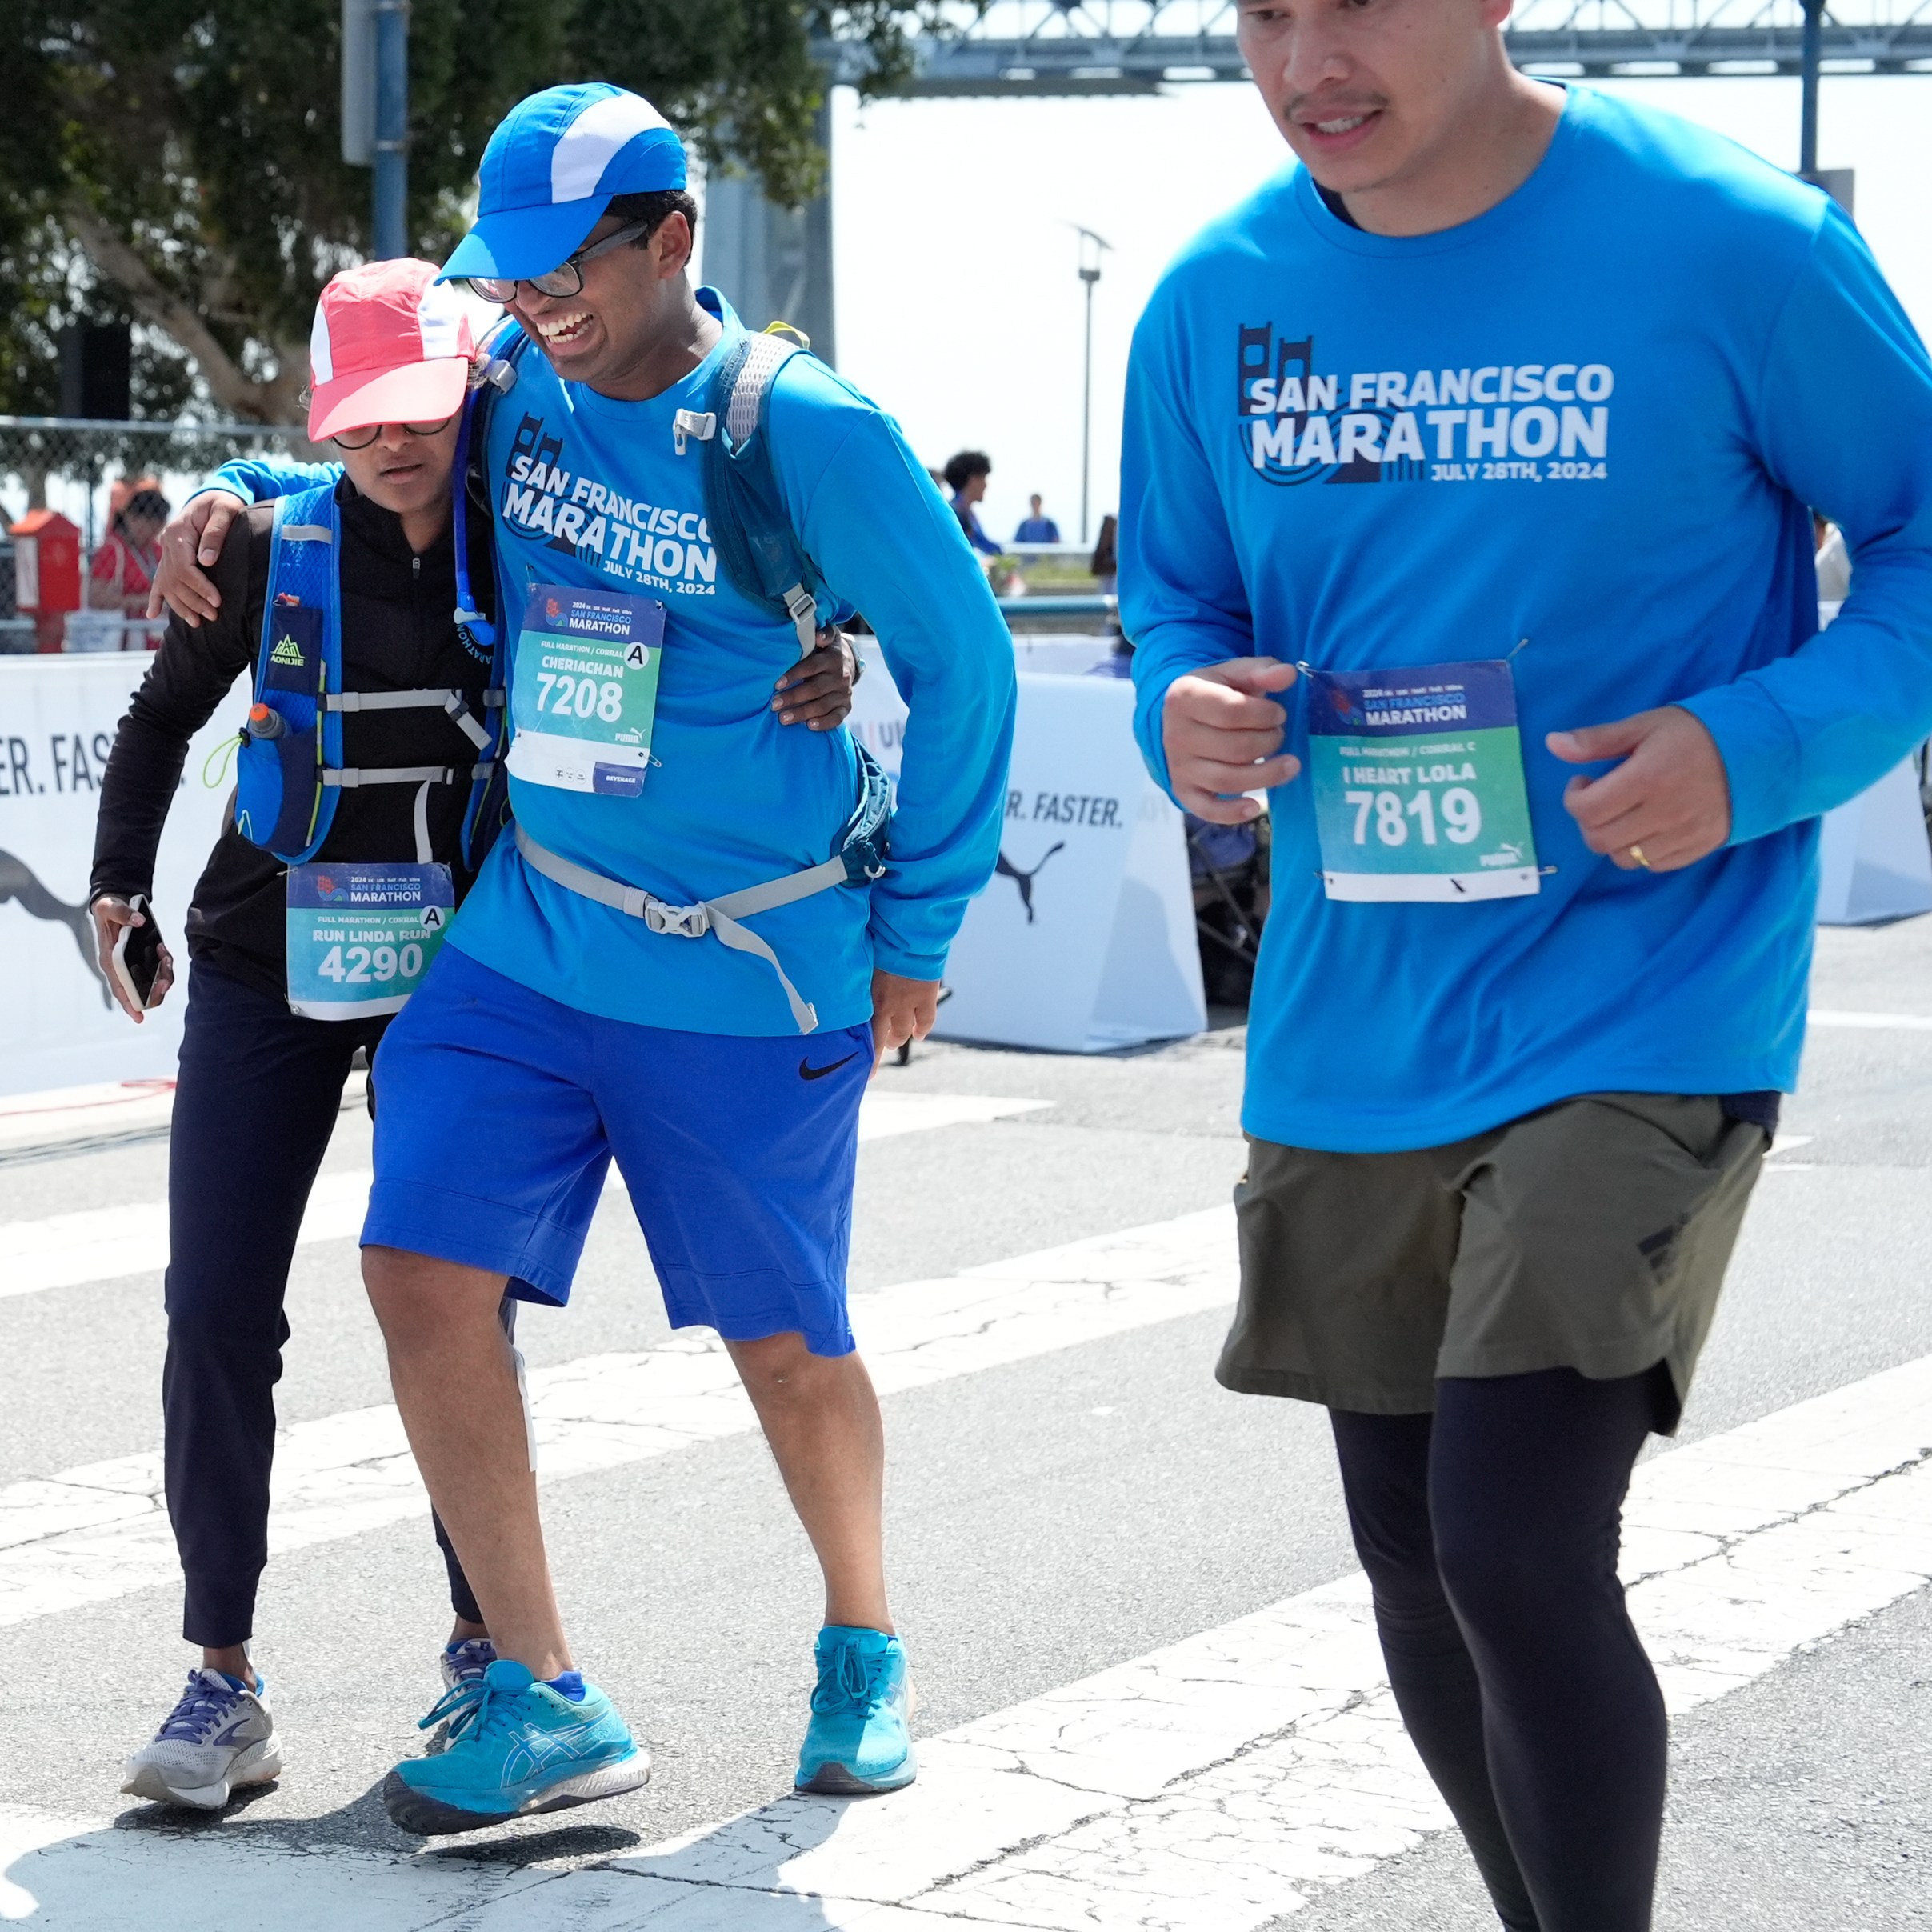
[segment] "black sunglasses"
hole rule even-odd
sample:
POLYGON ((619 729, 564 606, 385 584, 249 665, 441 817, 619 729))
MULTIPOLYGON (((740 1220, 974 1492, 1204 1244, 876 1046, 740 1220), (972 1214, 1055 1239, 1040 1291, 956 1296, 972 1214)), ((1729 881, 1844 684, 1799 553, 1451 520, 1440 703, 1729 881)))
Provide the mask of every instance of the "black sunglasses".
MULTIPOLYGON (((370 446, 378 438, 386 426, 380 423, 358 427, 330 438, 343 450, 357 451, 370 446)), ((428 422, 406 422, 398 425, 408 436, 428 438, 442 434, 454 422, 459 411, 438 421, 428 422)))
POLYGON ((486 277, 467 277, 468 287, 484 299, 506 305, 514 300, 518 286, 526 286, 538 294, 552 298, 565 298, 580 293, 584 286, 581 265, 649 233, 654 224, 642 221, 624 227, 572 254, 558 268, 536 277, 505 279, 486 277))

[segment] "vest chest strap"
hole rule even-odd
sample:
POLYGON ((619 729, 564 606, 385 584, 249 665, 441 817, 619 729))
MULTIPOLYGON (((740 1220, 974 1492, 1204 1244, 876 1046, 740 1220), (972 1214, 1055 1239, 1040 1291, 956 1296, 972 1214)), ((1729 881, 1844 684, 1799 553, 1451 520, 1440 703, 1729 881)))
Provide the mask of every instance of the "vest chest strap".
POLYGON ((382 768, 326 768, 318 774, 322 786, 353 789, 384 784, 454 782, 490 777, 495 769, 494 762, 484 762, 470 767, 426 766, 382 768))
MULTIPOLYGON (((322 702, 326 710, 338 713, 371 712, 436 707, 445 710, 479 750, 489 749, 493 736, 488 727, 477 720, 466 694, 457 690, 421 688, 394 691, 344 691, 326 694, 322 702)), ((494 689, 481 694, 485 709, 502 707, 506 701, 506 692, 494 689)))

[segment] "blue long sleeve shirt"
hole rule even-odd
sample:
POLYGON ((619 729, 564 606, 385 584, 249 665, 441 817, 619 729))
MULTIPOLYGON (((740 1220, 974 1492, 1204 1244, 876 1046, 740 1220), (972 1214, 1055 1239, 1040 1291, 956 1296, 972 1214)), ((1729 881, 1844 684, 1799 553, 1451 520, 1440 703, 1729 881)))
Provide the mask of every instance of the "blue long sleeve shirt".
MULTIPOLYGON (((666 606, 650 768, 636 796, 598 795, 510 777, 515 818, 552 852, 680 906, 814 866, 832 851, 858 797, 857 756, 848 734, 782 726, 770 706, 774 681, 798 656, 796 632, 742 598, 719 568, 704 516, 700 443, 677 452, 677 412, 704 413, 714 367, 743 333, 736 316, 708 289, 699 297, 725 323, 722 339, 698 369, 654 398, 625 402, 559 380, 534 347, 520 358, 516 386, 493 408, 486 459, 494 522, 499 617, 513 641, 532 585, 622 590, 666 606)), ((957 522, 889 416, 814 358, 798 355, 783 366, 770 393, 770 433, 782 492, 794 530, 842 605, 863 610, 909 710, 886 875, 868 890, 841 886, 751 918, 826 1029, 853 1026, 869 1016, 872 970, 937 980, 966 904, 990 878, 996 859, 1017 688, 1010 635, 957 522)), ((496 844, 448 942, 559 1002, 604 1016, 686 1030, 758 1036, 796 1030, 781 985, 764 962, 715 942, 650 933, 640 921, 574 894, 532 870, 506 837, 496 844)), ((273 494, 319 473, 304 466, 228 465, 218 479, 246 496, 273 494)))
MULTIPOLYGON (((1296 166, 1202 234, 1170 269, 1136 331, 1126 398, 1120 548, 1122 626, 1136 642, 1137 737, 1163 785, 1162 705, 1176 677, 1250 653, 1345 672, 1512 658, 1530 814, 1543 877, 1534 895, 1462 903, 1351 903, 1326 898, 1307 774, 1272 793, 1274 898, 1253 997, 1244 1125, 1257 1138, 1339 1151, 1443 1145, 1570 1095, 1603 1090, 1725 1094, 1793 1087, 1802 1041, 1819 815, 1872 783, 1932 730, 1932 363, 1853 226, 1828 200, 1726 141, 1671 117, 1574 86, 1543 162, 1518 192, 1468 224, 1417 238, 1379 237, 1339 220, 1296 166), (1728 846, 1679 872, 1624 872, 1588 850, 1561 797, 1574 770, 1544 749, 1544 734, 1674 703, 1702 719, 1723 758, 1733 814, 1728 846), (1857 563, 1851 595, 1831 629, 1818 633, 1810 508, 1842 526, 1857 563)), ((1307 678, 1288 694, 1288 748, 1307 758, 1307 678)))

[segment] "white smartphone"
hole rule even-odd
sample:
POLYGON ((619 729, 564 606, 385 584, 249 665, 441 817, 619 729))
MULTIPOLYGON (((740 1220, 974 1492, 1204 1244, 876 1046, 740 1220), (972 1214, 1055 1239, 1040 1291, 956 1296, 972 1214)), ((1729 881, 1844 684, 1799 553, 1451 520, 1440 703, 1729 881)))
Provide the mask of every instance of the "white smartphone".
POLYGON ((162 940, 151 905, 144 895, 133 894, 129 902, 133 910, 142 915, 143 924, 120 928, 110 958, 114 976, 132 1003, 144 1011, 154 1005, 154 990, 159 970, 162 940))

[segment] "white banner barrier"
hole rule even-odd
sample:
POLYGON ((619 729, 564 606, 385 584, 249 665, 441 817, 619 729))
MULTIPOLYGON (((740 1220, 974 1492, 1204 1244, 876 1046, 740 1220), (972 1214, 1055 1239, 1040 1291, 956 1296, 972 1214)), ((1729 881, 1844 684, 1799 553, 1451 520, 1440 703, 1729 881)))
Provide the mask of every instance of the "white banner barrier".
MULTIPOLYGON (((1132 738, 1133 687, 1125 678, 1062 672, 1058 665, 1091 664, 1108 649, 1098 640, 1021 646, 1018 710, 998 874, 969 908, 949 959, 937 1034, 942 1038, 1063 1051, 1091 1052, 1200 1033, 1206 1022, 1182 815, 1148 778, 1132 738)), ((871 639, 864 640, 866 670, 856 693, 851 729, 896 778, 905 709, 871 639)))
MULTIPOLYGON (((144 653, 0 658, 0 1093, 34 1091, 90 1082, 173 1075, 178 1050, 186 983, 138 1028, 112 1003, 94 962, 91 922, 86 913, 100 780, 118 724, 150 660, 144 653)), ((158 858, 154 894, 161 929, 186 981, 182 925, 193 887, 218 832, 230 781, 224 759, 211 770, 208 755, 238 734, 246 709, 248 684, 242 679, 191 746, 158 858)))
MULTIPOLYGON (((946 972, 952 994, 940 1011, 942 1036, 1058 1050, 1093 1051, 1199 1032, 1206 1023, 1180 815, 1148 780, 1131 739, 1132 687, 1126 679, 1024 668, 999 875, 970 909, 946 972)), ((94 961, 87 896, 100 778, 119 718, 150 659, 133 653, 0 658, 0 1094, 174 1074, 186 988, 137 1028, 111 1004, 94 961)), ((1824 821, 1818 916, 1822 923, 1859 923, 1932 910, 1932 859, 1909 765, 1824 821)), ((231 779, 229 760, 210 758, 240 730, 248 688, 240 681, 191 746, 156 864, 156 900, 163 934, 183 966, 182 926, 191 890, 220 829, 231 779)), ((852 727, 894 774, 905 710, 870 639, 867 670, 857 693, 852 727)), ((1101 646, 1044 642, 1018 647, 1022 666, 1091 662, 1101 646)))
POLYGON ((1932 853, 1914 762, 1908 760, 1866 792, 1826 816, 1821 826, 1818 923, 1859 926, 1932 911, 1932 853))

